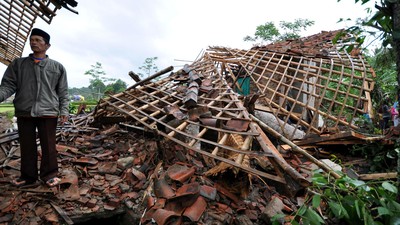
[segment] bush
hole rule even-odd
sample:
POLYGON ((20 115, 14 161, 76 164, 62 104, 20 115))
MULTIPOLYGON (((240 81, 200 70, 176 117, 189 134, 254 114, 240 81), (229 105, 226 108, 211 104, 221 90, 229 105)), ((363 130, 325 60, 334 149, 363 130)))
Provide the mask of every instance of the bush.
POLYGON ((379 225, 388 224, 400 224, 400 205, 396 200, 398 190, 394 181, 376 181, 366 182, 354 179, 344 175, 338 180, 325 174, 324 175, 320 169, 313 174, 313 185, 308 189, 310 190, 306 201, 295 214, 292 224, 363 224, 368 225, 375 224, 379 225))

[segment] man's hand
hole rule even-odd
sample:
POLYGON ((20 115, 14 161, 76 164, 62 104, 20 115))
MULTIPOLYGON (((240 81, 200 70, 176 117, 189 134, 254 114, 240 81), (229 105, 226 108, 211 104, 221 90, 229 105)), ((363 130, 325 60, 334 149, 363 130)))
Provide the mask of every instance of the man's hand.
POLYGON ((68 121, 68 116, 66 115, 61 115, 59 118, 59 122, 62 126, 63 125, 68 121))

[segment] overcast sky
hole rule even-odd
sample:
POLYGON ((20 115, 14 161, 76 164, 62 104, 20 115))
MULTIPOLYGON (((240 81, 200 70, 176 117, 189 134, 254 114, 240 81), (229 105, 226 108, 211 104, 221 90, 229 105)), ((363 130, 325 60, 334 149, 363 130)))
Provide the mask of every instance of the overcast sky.
MULTIPOLYGON (((156 64, 160 70, 170 66, 174 66, 174 71, 180 69, 182 65, 196 59, 201 52, 211 46, 222 46, 236 48, 247 49, 251 47, 252 43, 244 42, 243 38, 248 35, 253 36, 257 26, 269 22, 274 22, 277 27, 280 21, 292 22, 299 18, 312 20, 316 23, 301 35, 305 36, 315 34, 323 31, 330 31, 353 25, 353 23, 337 23, 340 18, 349 18, 354 19, 367 16, 365 8, 359 4, 355 4, 353 0, 343 0, 339 3, 335 0, 292 0, 278 1, 256 0, 241 1, 237 0, 204 0, 200 1, 180 0, 135 0, 102 1, 94 0, 77 0, 79 6, 72 8, 80 13, 77 15, 63 8, 59 10, 50 25, 38 18, 34 26, 48 32, 51 36, 51 47, 47 52, 50 57, 62 63, 67 68, 69 87, 76 87, 88 86, 90 77, 83 74, 99 61, 108 76, 124 80, 129 86, 135 83, 128 75, 128 71, 140 72, 139 67, 143 65, 145 59, 151 57, 158 57, 156 64)), ((0 63, 0 74, 1 78, 6 68, 5 65, 0 63)), ((24 56, 28 55, 31 51, 28 43, 24 51, 24 56)))

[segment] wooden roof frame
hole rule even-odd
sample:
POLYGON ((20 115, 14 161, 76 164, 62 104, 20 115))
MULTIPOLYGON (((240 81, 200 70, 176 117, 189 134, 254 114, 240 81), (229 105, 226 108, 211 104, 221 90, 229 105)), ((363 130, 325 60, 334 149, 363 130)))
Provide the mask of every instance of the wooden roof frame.
POLYGON ((203 155, 211 165, 215 160, 226 166, 217 166, 206 173, 217 173, 224 169, 234 167, 277 182, 289 184, 286 174, 303 186, 309 185, 307 180, 285 161, 252 114, 258 108, 246 103, 246 97, 237 94, 243 85, 236 79, 240 76, 251 80, 251 92, 260 96, 256 101, 253 99, 248 102, 264 106, 265 111, 273 115, 276 121, 270 121, 280 125, 281 135, 293 141, 294 134, 286 132, 285 126, 291 126, 298 130, 303 130, 306 134, 323 134, 326 128, 335 128, 349 130, 358 130, 357 126, 354 122, 358 116, 368 113, 371 102, 368 94, 372 91, 374 73, 361 54, 348 54, 342 49, 330 43, 322 56, 297 54, 300 51, 281 52, 275 47, 254 48, 246 50, 221 47, 210 47, 195 61, 190 65, 185 65, 182 69, 165 76, 159 77, 173 69, 162 71, 133 85, 123 92, 100 100, 93 114, 94 123, 104 124, 108 121, 136 129, 154 134, 177 143, 185 148, 203 155), (255 169, 248 164, 250 159, 259 159, 272 161, 273 171, 266 172, 255 169), (231 67, 242 67, 241 73, 231 67), (320 126, 318 121, 324 121, 320 126), (254 150, 252 146, 258 146, 254 150))
POLYGON ((45 1, 39 0, 2 0, 0 3, 0 62, 7 65, 16 58, 21 57, 26 42, 35 22, 38 17, 42 19, 49 24, 56 15, 57 10, 61 9, 60 1, 52 0, 45 1))

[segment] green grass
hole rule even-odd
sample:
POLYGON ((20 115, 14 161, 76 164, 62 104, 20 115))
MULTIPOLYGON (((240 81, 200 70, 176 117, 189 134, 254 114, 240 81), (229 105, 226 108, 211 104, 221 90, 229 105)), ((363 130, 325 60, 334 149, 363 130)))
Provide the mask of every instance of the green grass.
POLYGON ((12 112, 14 111, 14 107, 13 104, 7 103, 4 103, 0 104, 0 113, 3 113, 12 111, 12 112))
POLYGON ((12 119, 14 115, 14 107, 12 103, 1 103, 0 106, 0 114, 3 115, 7 115, 5 116, 9 119, 12 119))

